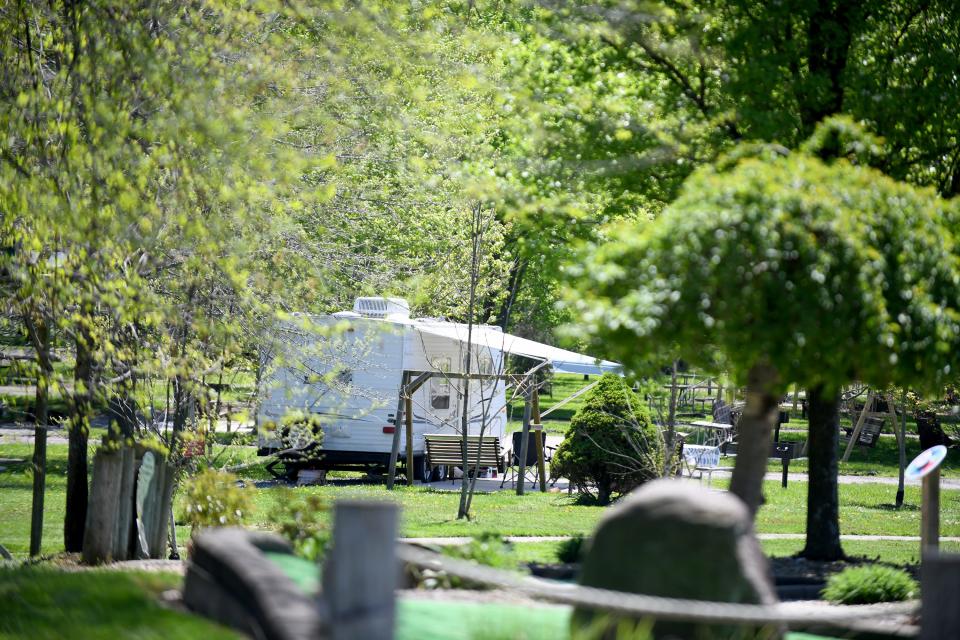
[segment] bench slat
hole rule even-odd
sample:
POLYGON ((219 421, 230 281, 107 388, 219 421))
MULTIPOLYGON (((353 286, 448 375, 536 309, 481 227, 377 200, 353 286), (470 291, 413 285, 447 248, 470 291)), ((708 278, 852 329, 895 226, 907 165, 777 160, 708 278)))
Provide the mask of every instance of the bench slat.
MULTIPOLYGON (((461 436, 448 434, 424 434, 427 452, 427 461, 430 466, 447 465, 462 465, 463 456, 462 451, 463 442, 461 436)), ((477 436, 468 436, 467 449, 467 458, 469 464, 477 464, 479 454, 479 465, 484 466, 490 466, 502 471, 503 460, 499 440, 496 436, 485 436, 481 439, 477 436)))

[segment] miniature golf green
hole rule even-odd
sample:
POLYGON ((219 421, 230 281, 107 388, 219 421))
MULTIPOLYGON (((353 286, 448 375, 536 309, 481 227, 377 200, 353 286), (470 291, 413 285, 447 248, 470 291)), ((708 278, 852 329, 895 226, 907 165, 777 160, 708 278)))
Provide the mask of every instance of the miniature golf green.
MULTIPOLYGON (((526 640, 557 640, 569 637, 571 607, 545 604, 515 604, 434 600, 401 598, 397 600, 396 640, 513 640, 520 637, 526 640)), ((306 593, 314 595, 319 587, 318 569, 314 562, 288 554, 267 552, 265 556, 306 593)), ((825 637, 800 633, 789 633, 785 640, 829 640, 825 637)))

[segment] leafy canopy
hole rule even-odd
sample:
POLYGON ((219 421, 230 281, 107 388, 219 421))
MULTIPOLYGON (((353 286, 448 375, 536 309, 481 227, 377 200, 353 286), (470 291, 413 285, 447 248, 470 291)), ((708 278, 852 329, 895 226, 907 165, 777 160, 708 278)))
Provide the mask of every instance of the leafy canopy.
POLYGON ((940 199, 933 191, 899 183, 874 170, 842 159, 830 165, 811 155, 755 147, 735 160, 695 172, 676 201, 655 223, 621 227, 618 240, 597 249, 590 261, 578 269, 582 280, 571 302, 582 315, 586 334, 629 367, 639 369, 657 352, 676 345, 691 362, 701 362, 711 346, 718 346, 741 375, 757 363, 775 366, 784 381, 836 387, 853 378, 874 384, 935 385, 949 374, 960 342, 960 273, 953 232, 942 223, 952 218, 953 203, 940 199))

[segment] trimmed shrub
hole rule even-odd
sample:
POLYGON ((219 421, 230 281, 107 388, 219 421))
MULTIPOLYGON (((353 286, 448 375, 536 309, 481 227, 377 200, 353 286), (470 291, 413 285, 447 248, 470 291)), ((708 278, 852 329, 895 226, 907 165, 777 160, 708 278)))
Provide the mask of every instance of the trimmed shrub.
POLYGON ((559 544, 556 552, 556 556, 559 562, 570 564, 581 562, 583 552, 585 539, 583 535, 577 535, 564 541, 559 544))
POLYGON ((833 603, 846 605, 901 601, 916 597, 919 592, 919 587, 915 580, 905 571, 881 565, 869 565, 848 568, 837 574, 831 576, 822 592, 822 596, 833 603))
POLYGON ((242 525, 253 509, 253 490, 239 485, 236 475, 207 468, 195 476, 186 484, 185 499, 185 508, 186 522, 191 525, 192 534, 205 527, 236 526, 242 525))
POLYGON ((664 450, 663 440, 659 430, 652 421, 645 404, 627 385, 623 379, 614 374, 605 374, 586 398, 583 405, 573 417, 567 434, 555 453, 551 466, 551 474, 555 477, 565 477, 582 493, 588 492, 591 485, 596 487, 599 504, 608 504, 614 494, 625 494, 643 483, 660 475, 664 450))

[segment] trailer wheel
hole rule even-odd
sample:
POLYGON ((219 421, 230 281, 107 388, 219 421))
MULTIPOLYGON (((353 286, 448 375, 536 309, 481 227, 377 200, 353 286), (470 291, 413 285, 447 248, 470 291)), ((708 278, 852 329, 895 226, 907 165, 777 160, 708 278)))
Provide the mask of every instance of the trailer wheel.
POLYGON ((418 456, 413 459, 414 466, 413 473, 414 480, 419 481, 429 481, 431 473, 428 465, 426 456, 418 456))
POLYGON ((447 476, 447 468, 445 465, 441 465, 432 468, 430 475, 429 482, 437 482, 441 481, 446 480, 447 476))

